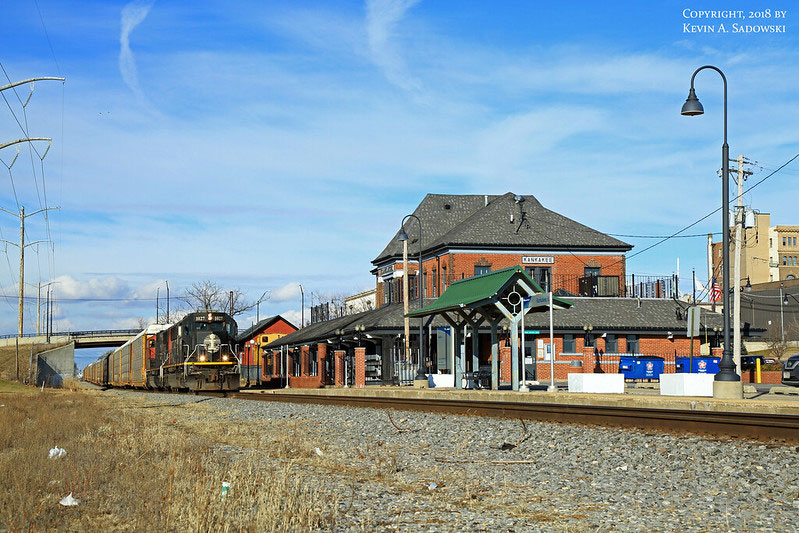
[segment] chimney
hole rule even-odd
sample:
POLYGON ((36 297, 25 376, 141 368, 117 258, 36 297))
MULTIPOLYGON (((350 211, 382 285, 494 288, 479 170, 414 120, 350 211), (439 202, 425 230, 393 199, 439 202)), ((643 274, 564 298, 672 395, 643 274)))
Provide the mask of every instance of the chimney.
POLYGON ((487 206, 488 202, 488 195, 484 195, 484 206, 487 206))

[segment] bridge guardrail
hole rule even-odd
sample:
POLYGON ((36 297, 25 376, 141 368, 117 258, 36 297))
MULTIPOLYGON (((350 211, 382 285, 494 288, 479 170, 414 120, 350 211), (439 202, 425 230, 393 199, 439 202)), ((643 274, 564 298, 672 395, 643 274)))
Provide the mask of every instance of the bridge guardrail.
MULTIPOLYGON (((49 334, 52 337, 62 336, 77 337, 86 337, 112 335, 134 335, 142 331, 138 329, 118 329, 116 330, 93 330, 77 331, 57 332, 49 334)), ((18 334, 7 334, 3 335, 0 335, 0 339, 6 339, 18 337, 18 334)), ((27 333, 22 335, 22 337, 30 337, 45 336, 46 334, 27 333)))

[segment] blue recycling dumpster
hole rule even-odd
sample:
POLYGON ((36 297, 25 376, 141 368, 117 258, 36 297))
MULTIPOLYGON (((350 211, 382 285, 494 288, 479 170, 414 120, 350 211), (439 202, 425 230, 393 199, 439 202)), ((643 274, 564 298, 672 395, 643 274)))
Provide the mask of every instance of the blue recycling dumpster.
POLYGON ((664 370, 664 358, 653 356, 639 356, 636 361, 635 379, 658 379, 664 370))
MULTIPOLYGON (((719 370, 718 364, 720 360, 720 357, 701 356, 693 357, 693 368, 691 369, 691 373, 699 373, 716 374, 719 370)), ((675 371, 678 373, 689 373, 689 357, 677 357, 675 361, 676 365, 675 371)))
POLYGON ((636 358, 633 356, 620 356, 619 368, 619 372, 623 374, 625 379, 634 379, 633 375, 635 367, 635 362, 636 358))
POLYGON ((659 379, 660 374, 662 374, 664 369, 664 359, 656 356, 646 356, 640 355, 638 356, 621 356, 619 366, 620 373, 624 374, 625 379, 659 379))

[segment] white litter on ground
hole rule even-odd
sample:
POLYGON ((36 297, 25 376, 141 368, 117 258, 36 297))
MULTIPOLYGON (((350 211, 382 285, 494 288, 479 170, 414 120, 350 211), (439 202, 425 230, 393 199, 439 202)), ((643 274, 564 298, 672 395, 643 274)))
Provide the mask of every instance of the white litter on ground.
POLYGON ((49 458, 52 459, 57 459, 62 457, 66 455, 66 450, 57 446, 53 447, 55 448, 50 449, 49 454, 49 458))
POLYGON ((320 448, 316 447, 315 446, 314 450, 317 455, 321 457, 322 456, 324 455, 320 448))
POLYGON ((81 502, 73 497, 71 491, 70 493, 59 501, 60 505, 65 506, 76 506, 81 502))
POLYGON ((437 488, 438 487, 437 483, 433 482, 428 487, 429 490, 433 490, 437 488))
POLYGON ((223 480, 222 485, 222 490, 221 499, 225 499, 229 492, 232 486, 232 483, 223 480))

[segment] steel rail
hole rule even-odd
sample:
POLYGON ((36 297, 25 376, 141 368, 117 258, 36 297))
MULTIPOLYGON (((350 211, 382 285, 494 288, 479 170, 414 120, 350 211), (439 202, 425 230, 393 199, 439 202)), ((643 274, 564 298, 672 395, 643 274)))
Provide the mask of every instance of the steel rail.
MULTIPOLYGON (((209 393, 239 399, 296 403, 337 405, 367 408, 410 410, 452 414, 525 419, 550 422, 633 428, 671 432, 767 440, 782 440, 790 442, 799 442, 799 415, 703 411, 612 406, 566 405, 561 404, 453 399, 344 396, 333 396, 297 393, 259 393, 209 393)), ((204 395, 209 392, 199 392, 204 395)))

